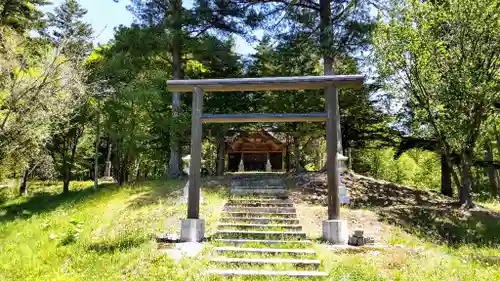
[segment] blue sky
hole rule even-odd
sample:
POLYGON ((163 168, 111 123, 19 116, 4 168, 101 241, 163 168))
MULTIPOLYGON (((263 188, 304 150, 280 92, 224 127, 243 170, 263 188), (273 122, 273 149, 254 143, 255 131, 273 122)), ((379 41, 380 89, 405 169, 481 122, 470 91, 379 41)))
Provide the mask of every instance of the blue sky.
MULTIPOLYGON (((133 17, 131 13, 126 10, 126 5, 130 2, 127 0, 121 0, 117 3, 112 0, 79 0, 80 4, 86 8, 88 12, 85 18, 86 21, 92 24, 96 38, 94 42, 104 44, 114 37, 114 28, 120 25, 129 26, 133 21, 133 17)), ((253 53, 254 51, 253 47, 247 43, 243 38, 236 37, 236 48, 238 53, 245 54, 253 53)), ((192 0, 184 0, 184 6, 189 7, 192 5, 192 0)), ((53 0, 54 5, 59 5, 65 0, 53 0)), ((54 8, 50 6, 43 9, 46 11, 50 11, 54 8)), ((257 35, 261 35, 261 32, 257 32, 257 35)))

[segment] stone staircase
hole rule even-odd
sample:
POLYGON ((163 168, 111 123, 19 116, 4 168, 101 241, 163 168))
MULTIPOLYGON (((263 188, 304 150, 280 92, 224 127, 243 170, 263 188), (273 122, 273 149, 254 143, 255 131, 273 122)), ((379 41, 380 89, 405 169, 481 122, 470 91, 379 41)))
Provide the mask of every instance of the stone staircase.
POLYGON ((230 277, 247 276, 252 279, 260 276, 266 280, 276 277, 322 278, 329 276, 325 273, 320 271, 321 263, 317 258, 317 252, 313 250, 311 241, 306 239, 306 233, 302 231, 302 227, 297 219, 296 210, 293 203, 287 199, 287 193, 283 179, 278 174, 247 174, 243 175, 234 175, 230 185, 230 189, 233 196, 225 205, 224 212, 213 241, 215 246, 210 253, 210 268, 206 273, 230 277))

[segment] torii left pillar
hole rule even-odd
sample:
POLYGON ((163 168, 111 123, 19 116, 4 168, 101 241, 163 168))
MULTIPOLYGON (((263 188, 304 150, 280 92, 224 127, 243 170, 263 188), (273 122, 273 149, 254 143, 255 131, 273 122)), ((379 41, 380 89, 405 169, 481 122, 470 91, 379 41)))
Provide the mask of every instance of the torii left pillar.
POLYGON ((201 242, 204 238, 204 220, 199 218, 200 208, 200 189, 201 183, 200 179, 201 169, 201 152, 202 130, 201 116, 203 109, 203 93, 202 89, 195 87, 193 91, 192 112, 191 148, 191 158, 189 178, 188 203, 187 219, 181 221, 181 241, 186 242, 201 242))

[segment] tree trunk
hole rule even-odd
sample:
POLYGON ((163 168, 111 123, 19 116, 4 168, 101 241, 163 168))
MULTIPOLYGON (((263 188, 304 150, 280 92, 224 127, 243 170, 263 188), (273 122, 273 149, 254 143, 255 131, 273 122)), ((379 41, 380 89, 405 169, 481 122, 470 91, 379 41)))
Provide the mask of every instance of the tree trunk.
POLYGON ((462 208, 468 209, 474 207, 472 200, 471 189, 472 191, 472 177, 471 172, 470 149, 464 148, 461 153, 461 173, 462 183, 459 192, 459 198, 462 208))
POLYGON ((63 184, 63 192, 65 193, 69 192, 69 186, 71 179, 71 174, 74 163, 76 151, 79 140, 83 132, 83 128, 81 128, 75 130, 75 134, 72 141, 71 154, 70 158, 68 162, 66 162, 66 166, 64 175, 63 184))
POLYGON ((347 158, 348 156, 347 162, 348 160, 347 164, 347 168, 351 171, 352 171, 353 162, 352 157, 352 148, 350 147, 348 147, 347 151, 348 153, 347 158))
POLYGON ((294 136, 293 138, 294 152, 294 164, 295 172, 301 172, 305 169, 301 166, 300 161, 300 144, 299 139, 301 139, 297 136, 294 136))
MULTIPOLYGON (((333 64, 334 58, 333 33, 333 29, 331 21, 332 16, 331 7, 331 0, 319 0, 320 8, 320 41, 323 59, 324 67, 324 75, 334 75, 333 64)), ((336 107, 337 107, 335 119, 335 122, 337 122, 337 153, 343 153, 342 142, 341 125, 339 105, 337 101, 336 107)), ((322 170, 326 170, 326 163, 325 166, 322 170)))
POLYGON ((449 166, 450 162, 447 157, 445 153, 441 153, 441 193, 446 196, 453 197, 453 191, 451 177, 451 173, 452 167, 449 166))
POLYGON ((290 151, 289 144, 288 140, 285 148, 286 150, 285 154, 286 170, 287 173, 290 172, 291 168, 290 151))
POLYGON ((496 140, 497 154, 500 160, 500 132, 498 132, 496 125, 495 123, 494 128, 494 132, 496 140))
MULTIPOLYGON (((485 169, 489 179, 490 193, 492 197, 496 197, 498 194, 499 187, 499 183, 497 181, 497 175, 494 166, 490 165, 488 165, 485 169)), ((494 158, 493 157, 493 153, 491 143, 487 141, 484 146, 484 160, 489 163, 493 162, 494 158)))
POLYGON ((106 159, 104 175, 104 178, 110 178, 111 176, 111 172, 112 164, 111 159, 112 149, 112 145, 111 140, 108 140, 108 147, 106 159))
POLYGON ((26 196, 28 193, 27 187, 27 183, 29 176, 29 172, 30 168, 28 166, 27 168, 23 170, 22 174, 22 178, 21 178, 19 191, 21 196, 26 196))
MULTIPOLYGON (((500 134, 497 130, 496 125, 495 123, 494 130, 496 140, 496 144, 497 152, 498 159, 500 159, 500 134)), ((500 188, 500 170, 498 170, 497 173, 497 182, 500 188)))
POLYGON ((127 182, 127 176, 128 178, 127 171, 127 164, 128 166, 127 159, 128 156, 126 152, 125 154, 120 162, 119 173, 119 179, 118 181, 119 185, 122 185, 127 182))
MULTIPOLYGON (((173 79, 178 80, 182 79, 182 63, 181 58, 182 54, 181 50, 182 44, 182 20, 181 18, 182 0, 171 0, 170 2, 171 12, 170 10, 171 15, 164 15, 167 16, 171 16, 172 21, 170 25, 173 36, 172 45, 172 57, 173 79)), ((169 175, 173 178, 179 178, 181 173, 180 168, 181 161, 180 154, 180 148, 179 137, 176 130, 173 130, 173 137, 171 137, 171 141, 169 165, 169 175)), ((173 93, 172 100, 172 110, 174 121, 174 123, 179 116, 181 104, 180 93, 173 93)))
POLYGON ((321 155, 320 146, 318 142, 317 142, 314 150, 315 152, 315 157, 316 167, 320 169, 321 169, 322 165, 322 159, 321 155))
POLYGON ((137 167, 135 180, 138 181, 140 180, 141 163, 140 155, 140 153, 137 157, 137 167))
POLYGON ((216 171, 216 175, 221 177, 224 173, 225 155, 225 148, 224 135, 220 133, 217 137, 217 152, 216 171))
POLYGON ((94 183, 93 188, 97 190, 98 185, 99 173, 99 154, 100 134, 100 116, 99 99, 98 101, 97 108, 96 125, 96 135, 95 146, 94 167, 94 183))

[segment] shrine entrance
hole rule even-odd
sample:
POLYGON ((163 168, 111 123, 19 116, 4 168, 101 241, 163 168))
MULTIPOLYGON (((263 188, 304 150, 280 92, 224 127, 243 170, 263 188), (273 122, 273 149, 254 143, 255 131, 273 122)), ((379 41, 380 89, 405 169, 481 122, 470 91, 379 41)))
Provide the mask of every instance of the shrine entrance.
MULTIPOLYGON (((329 242, 338 243, 347 231, 347 222, 340 219, 340 205, 339 190, 340 178, 338 166, 338 157, 337 144, 340 140, 340 122, 338 96, 337 88, 358 88, 363 86, 364 75, 327 75, 325 76, 275 77, 255 78, 219 79, 193 80, 171 80, 167 81, 168 90, 172 92, 193 92, 192 106, 191 153, 191 161, 189 179, 189 186, 187 219, 182 221, 181 228, 181 241, 201 241, 204 237, 204 221, 199 219, 200 203, 200 190, 202 127, 202 123, 231 123, 260 122, 264 123, 283 122, 326 122, 327 158, 328 210, 328 220, 323 221, 323 238, 329 242), (284 113, 218 114, 203 114, 203 96, 205 92, 246 92, 292 90, 304 90, 307 89, 324 89, 326 111, 317 113, 289 114, 284 113)), ((259 161, 250 160, 251 166, 256 168, 259 161)))
POLYGON ((227 151, 228 161, 227 171, 231 172, 264 171, 281 171, 283 167, 283 155, 284 151, 282 143, 268 132, 264 130, 256 132, 241 132, 236 135, 227 137, 225 142, 227 151), (270 166, 267 166, 269 160, 270 166), (243 167, 243 171, 239 168, 243 167))

